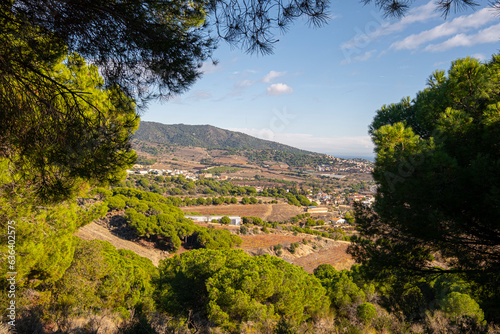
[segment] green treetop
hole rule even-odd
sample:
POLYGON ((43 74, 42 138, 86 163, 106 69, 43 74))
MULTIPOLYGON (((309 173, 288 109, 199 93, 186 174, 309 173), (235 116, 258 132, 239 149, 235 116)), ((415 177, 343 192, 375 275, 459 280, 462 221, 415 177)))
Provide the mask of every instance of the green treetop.
POLYGON ((160 274, 158 302, 159 308, 178 315, 188 316, 188 312, 200 312, 208 317, 211 323, 221 328, 227 333, 240 333, 243 325, 251 326, 255 332, 271 332, 279 320, 285 321, 292 325, 299 324, 326 313, 330 304, 325 295, 325 290, 317 279, 300 268, 275 257, 266 255, 253 257, 240 250, 196 250, 177 255, 160 263, 160 274))

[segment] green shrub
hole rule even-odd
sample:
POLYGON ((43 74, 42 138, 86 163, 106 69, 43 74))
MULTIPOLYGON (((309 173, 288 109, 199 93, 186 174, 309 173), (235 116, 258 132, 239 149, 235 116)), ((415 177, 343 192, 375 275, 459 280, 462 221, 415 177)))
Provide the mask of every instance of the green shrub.
POLYGON ((359 305, 358 304, 357 310, 357 314, 360 320, 367 324, 371 323, 373 319, 377 316, 377 312, 376 307, 372 304, 368 302, 366 302, 359 305))
POLYGON ((110 210, 122 210, 125 208, 126 204, 124 199, 118 196, 113 196, 107 199, 107 204, 110 210))
POLYGON ((291 244, 289 249, 290 253, 294 254, 296 250, 299 246, 299 244, 295 242, 291 244))
POLYGON ((484 314, 477 302, 468 295, 458 292, 451 292, 445 297, 441 303, 441 309, 452 318, 457 318, 462 316, 466 316, 471 317, 477 319, 480 323, 484 318, 484 314))
POLYGON ((240 232, 242 235, 246 235, 248 233, 248 229, 247 226, 243 225, 241 225, 240 228, 240 232))
POLYGON ((231 219, 227 216, 225 216, 220 219, 220 223, 224 225, 229 225, 231 223, 231 219))

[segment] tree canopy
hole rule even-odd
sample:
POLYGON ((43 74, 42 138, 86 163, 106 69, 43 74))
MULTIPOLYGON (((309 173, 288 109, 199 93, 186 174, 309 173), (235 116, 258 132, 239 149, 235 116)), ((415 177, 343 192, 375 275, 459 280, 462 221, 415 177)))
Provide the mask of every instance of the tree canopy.
POLYGON ((250 324, 255 332, 270 332, 281 319, 291 325, 296 325, 326 313, 330 304, 318 279, 308 274, 301 268, 288 263, 278 258, 267 255, 253 257, 240 250, 194 250, 160 262, 160 276, 158 298, 158 307, 174 314, 186 316, 190 313, 205 315, 215 326, 219 326, 227 333, 240 333, 243 326, 250 324))
POLYGON ((16 173, 32 184, 41 197, 58 200, 66 198, 80 185, 82 180, 103 184, 120 180, 126 167, 133 163, 136 155, 131 149, 129 139, 138 125, 138 119, 132 101, 115 88, 105 89, 95 66, 87 66, 80 56, 73 54, 64 59, 55 60, 53 64, 48 64, 47 69, 40 72, 38 77, 20 67, 12 67, 0 74, 0 80, 3 80, 0 92, 1 115, 0 156, 10 160, 16 173), (65 89, 66 84, 72 89, 65 89))
POLYGON ((448 73, 437 71, 428 79, 428 88, 418 93, 414 100, 404 99, 399 103, 381 107, 370 128, 377 156, 373 175, 379 186, 373 208, 358 206, 356 216, 360 237, 351 250, 358 260, 374 267, 380 276, 388 272, 433 273, 454 272, 466 274, 475 281, 490 285, 489 293, 499 294, 497 281, 500 275, 500 177, 498 173, 500 166, 500 87, 500 56, 495 54, 490 62, 482 63, 475 59, 467 58, 454 61, 448 73), (437 264, 444 268, 434 268, 437 264))

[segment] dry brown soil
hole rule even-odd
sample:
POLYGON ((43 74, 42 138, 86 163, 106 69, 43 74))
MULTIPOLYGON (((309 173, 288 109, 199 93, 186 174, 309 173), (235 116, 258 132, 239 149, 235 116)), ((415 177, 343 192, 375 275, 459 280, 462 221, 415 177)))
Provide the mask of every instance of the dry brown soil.
POLYGON ((243 241, 241 248, 253 255, 268 254, 275 255, 274 246, 279 244, 282 245, 282 254, 280 257, 289 262, 302 267, 308 272, 312 273, 316 267, 322 264, 329 264, 338 270, 348 269, 355 263, 351 256, 345 252, 349 242, 337 241, 326 239, 318 240, 317 238, 306 234, 290 235, 285 232, 284 234, 261 234, 245 236, 240 236, 243 241), (290 243, 298 243, 298 247, 293 254, 289 252, 290 243), (302 243, 305 238, 307 240, 307 244, 302 243))
POLYGON ((205 215, 211 214, 218 215, 235 215, 243 217, 258 217, 268 221, 284 221, 299 214, 304 213, 302 208, 282 203, 276 204, 256 204, 246 205, 236 204, 216 206, 196 206, 182 207, 181 209, 185 212, 196 212, 205 215))

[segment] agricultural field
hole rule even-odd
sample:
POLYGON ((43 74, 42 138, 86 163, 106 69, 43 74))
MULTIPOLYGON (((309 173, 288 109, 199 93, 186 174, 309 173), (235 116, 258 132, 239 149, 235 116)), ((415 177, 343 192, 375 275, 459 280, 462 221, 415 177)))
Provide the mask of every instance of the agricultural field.
POLYGON ((243 241, 241 248, 248 252, 255 254, 259 254, 268 249, 269 249, 278 244, 285 246, 285 247, 292 243, 297 242, 301 242, 305 237, 298 236, 278 234, 271 234, 242 235, 240 236, 243 241))
POLYGON ((283 203, 276 204, 262 204, 242 205, 238 204, 218 206, 198 206, 180 207, 185 212, 199 213, 203 215, 207 215, 211 214, 218 215, 235 215, 243 217, 258 217, 266 221, 284 221, 304 212, 302 208, 283 203))
POLYGON ((221 165, 230 166, 236 164, 248 164, 248 159, 242 156, 236 155, 232 155, 230 156, 226 156, 214 157, 214 162, 221 165))

